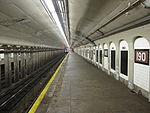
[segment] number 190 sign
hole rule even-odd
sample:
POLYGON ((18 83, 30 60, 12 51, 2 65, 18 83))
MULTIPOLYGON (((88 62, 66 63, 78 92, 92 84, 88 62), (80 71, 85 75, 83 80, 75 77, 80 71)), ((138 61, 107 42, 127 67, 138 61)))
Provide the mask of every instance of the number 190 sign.
POLYGON ((146 64, 144 65, 149 65, 149 49, 135 49, 135 63, 146 64))

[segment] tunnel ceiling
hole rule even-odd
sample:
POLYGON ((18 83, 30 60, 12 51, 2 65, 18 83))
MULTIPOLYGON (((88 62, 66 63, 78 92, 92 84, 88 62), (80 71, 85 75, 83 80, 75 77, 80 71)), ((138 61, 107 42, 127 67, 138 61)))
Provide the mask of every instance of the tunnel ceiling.
MULTIPOLYGON (((93 42, 96 38, 112 30, 129 23, 147 15, 150 13, 150 9, 142 6, 143 0, 65 0, 68 4, 66 7, 68 8, 67 12, 69 19, 68 23, 69 27, 70 35, 69 42, 72 47, 76 47, 82 45, 93 42), (114 19, 112 19, 121 12, 127 9, 129 7, 129 9, 114 19), (97 30, 98 29, 100 30, 92 35, 89 35, 97 30), (132 4, 137 3, 134 5, 132 4), (104 24, 109 23, 106 25, 104 24)), ((0 43, 17 44, 26 45, 45 46, 60 47, 66 44, 57 26, 51 19, 42 4, 40 0, 0 0, 0 43)))
POLYGON ((64 40, 58 28, 50 18, 44 8, 40 1, 41 0, 0 0, 0 43, 16 44, 38 46, 45 46, 60 47, 63 45, 65 45, 64 40))
POLYGON ((102 33, 105 33, 110 31, 121 26, 129 23, 147 15, 149 15, 150 11, 150 9, 146 8, 144 8, 141 0, 69 0, 69 8, 70 14, 69 12, 70 22, 70 26, 72 42, 72 46, 77 46, 85 44, 86 44, 89 42, 85 39, 84 38, 86 37, 102 26, 128 7, 129 7, 133 4, 135 4, 133 7, 129 8, 129 10, 124 13, 120 16, 105 26, 100 29, 100 32, 96 33, 91 36, 87 37, 91 40, 95 40, 93 39, 98 36, 102 33))

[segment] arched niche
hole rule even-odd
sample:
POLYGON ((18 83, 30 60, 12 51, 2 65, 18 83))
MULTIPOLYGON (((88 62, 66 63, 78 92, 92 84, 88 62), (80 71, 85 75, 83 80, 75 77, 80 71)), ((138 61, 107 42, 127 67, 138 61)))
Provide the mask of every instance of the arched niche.
POLYGON ((124 40, 123 39, 120 43, 120 77, 124 78, 124 79, 128 80, 128 55, 129 57, 128 52, 129 47, 128 49, 128 43, 124 40))
POLYGON ((135 53, 134 57, 135 55, 134 64, 134 84, 143 89, 147 91, 149 91, 149 79, 150 73, 149 58, 149 53, 150 45, 147 39, 146 39, 142 37, 141 38, 137 38, 134 43, 134 55, 135 53))

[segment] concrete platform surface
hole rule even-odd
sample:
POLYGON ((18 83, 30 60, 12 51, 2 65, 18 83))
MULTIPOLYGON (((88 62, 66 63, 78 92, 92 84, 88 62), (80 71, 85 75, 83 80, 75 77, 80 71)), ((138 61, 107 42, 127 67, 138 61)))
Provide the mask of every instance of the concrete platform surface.
POLYGON ((114 79, 112 76, 108 75, 100 69, 98 69, 89 63, 79 56, 71 52, 68 58, 62 67, 53 84, 50 88, 39 107, 37 111, 37 113, 150 113, 150 103, 144 97, 140 96, 137 95, 129 91, 129 89, 122 83, 114 79))

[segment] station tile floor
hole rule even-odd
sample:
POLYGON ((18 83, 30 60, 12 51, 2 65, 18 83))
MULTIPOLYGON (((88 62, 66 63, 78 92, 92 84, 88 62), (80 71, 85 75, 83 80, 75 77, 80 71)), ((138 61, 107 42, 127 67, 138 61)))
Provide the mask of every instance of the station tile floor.
POLYGON ((150 113, 150 103, 144 97, 131 93, 127 87, 122 83, 116 80, 109 75, 108 75, 100 69, 98 69, 92 65, 76 54, 74 53, 70 53, 70 54, 64 65, 62 67, 64 71, 59 73, 58 77, 56 77, 57 81, 58 82, 54 82, 55 86, 54 90, 52 95, 52 93, 51 88, 50 88, 39 107, 37 111, 37 113, 150 113))

